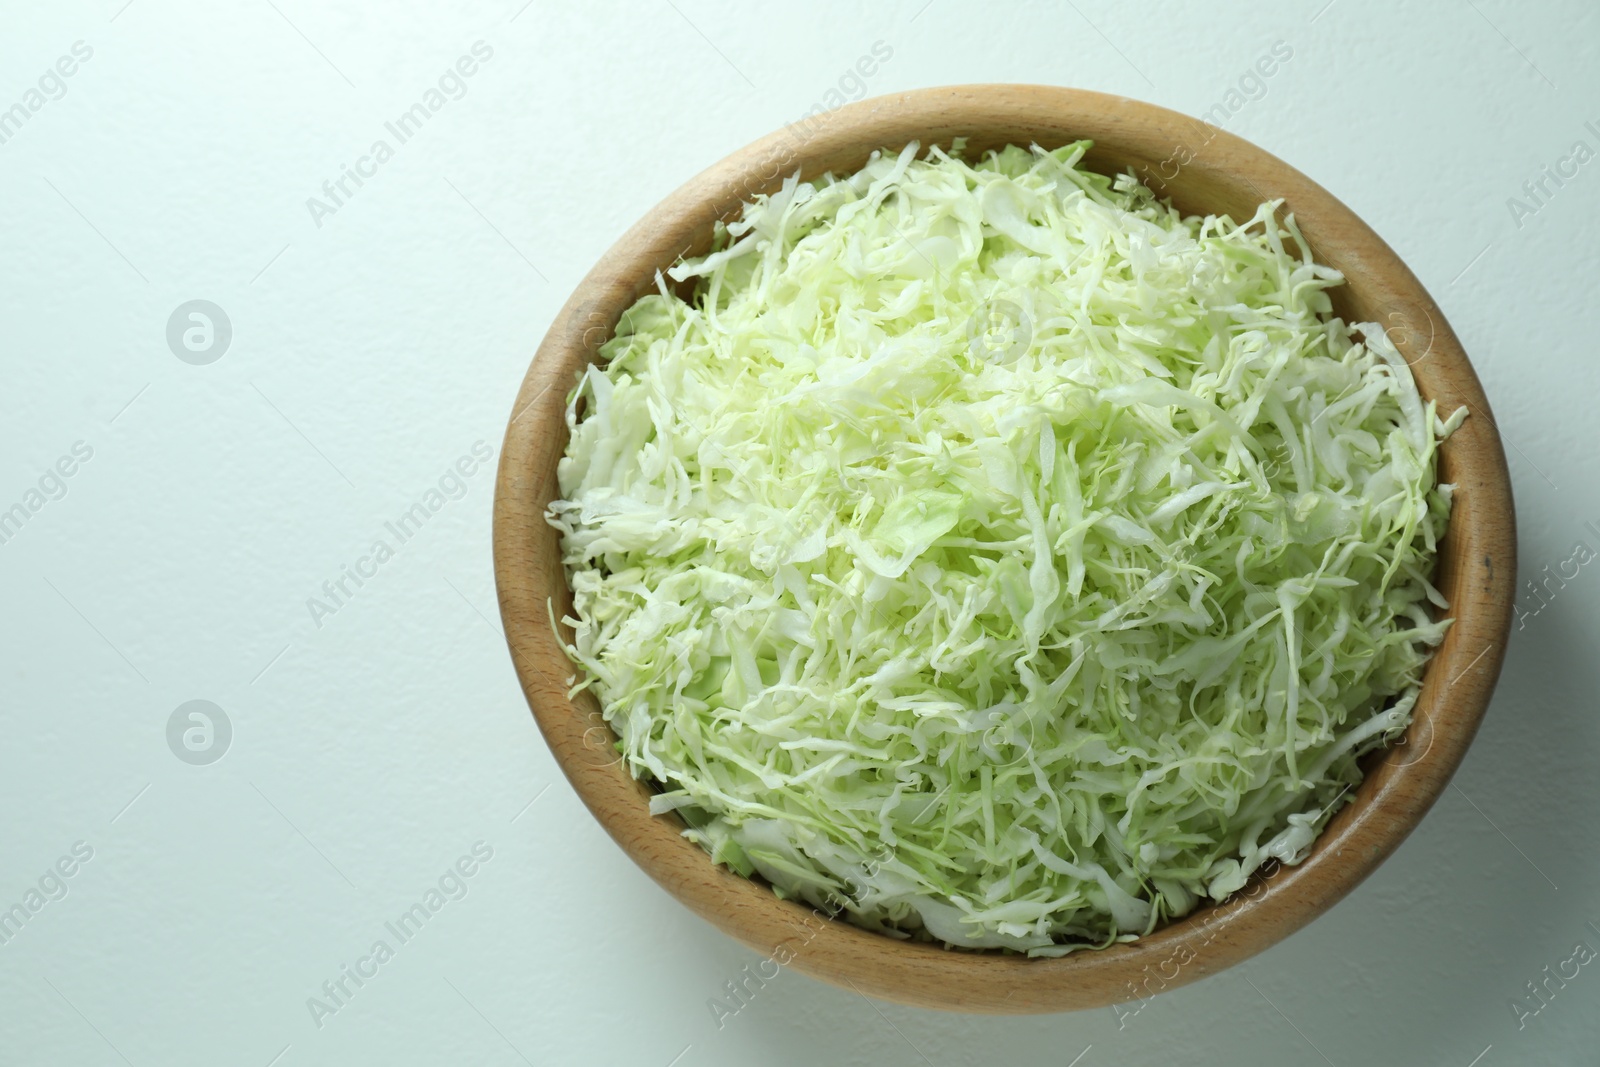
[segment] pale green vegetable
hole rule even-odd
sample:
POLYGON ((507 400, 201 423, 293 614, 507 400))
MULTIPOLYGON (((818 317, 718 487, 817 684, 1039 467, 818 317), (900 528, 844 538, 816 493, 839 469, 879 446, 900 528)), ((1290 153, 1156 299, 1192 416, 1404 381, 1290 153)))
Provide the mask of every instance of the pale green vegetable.
POLYGON ((787 183, 719 232, 718 251, 670 272, 698 286, 692 305, 663 292, 640 299, 568 400, 572 437, 549 520, 559 528, 575 605, 573 656, 594 688, 633 773, 660 784, 653 811, 677 810, 716 860, 871 928, 971 947, 1006 947, 1044 955, 1128 938, 1236 890, 1268 859, 1296 863, 1360 775, 1355 759, 1404 730, 1427 656, 1445 632, 1429 576, 1451 489, 1434 483, 1435 446, 1452 428, 1419 400, 1407 366, 1380 329, 1330 317, 1337 272, 1313 263, 1292 222, 1266 203, 1248 223, 1183 217, 1136 183, 1079 170, 1082 142, 1049 152, 1012 147, 972 165, 937 150, 878 156, 849 178, 787 183))

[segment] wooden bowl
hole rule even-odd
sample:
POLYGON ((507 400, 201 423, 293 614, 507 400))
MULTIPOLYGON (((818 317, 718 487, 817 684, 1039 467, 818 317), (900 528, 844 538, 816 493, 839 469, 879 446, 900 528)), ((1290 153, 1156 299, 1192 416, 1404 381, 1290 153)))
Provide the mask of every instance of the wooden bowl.
POLYGON ((692 910, 761 955, 821 979, 904 1004, 974 1012, 1019 1013, 1084 1009, 1147 996, 1225 969, 1293 933, 1345 896, 1397 847, 1442 792, 1479 726, 1502 663, 1515 593, 1515 528, 1507 466, 1487 402, 1467 357, 1429 294, 1389 247, 1341 202, 1285 163, 1235 136, 1169 110, 1116 96, 1053 87, 979 85, 929 89, 866 100, 765 137, 692 178, 625 234, 594 267, 558 314, 525 376, 505 438, 496 487, 494 549, 499 596, 510 650, 532 711, 560 766, 593 815, 641 868, 692 910), (967 136, 969 153, 1013 143, 1053 147, 1085 137, 1096 142, 1086 164, 1109 174, 1132 168, 1140 179, 1188 213, 1224 213, 1247 219, 1261 200, 1283 197, 1319 261, 1343 271, 1348 284, 1333 291, 1336 311, 1347 320, 1384 323, 1413 368, 1420 391, 1445 413, 1466 404, 1471 415, 1441 449, 1440 477, 1458 486, 1436 578, 1456 619, 1430 663, 1405 743, 1373 756, 1353 802, 1336 815, 1303 863, 1258 877, 1238 893, 1131 943, 1047 960, 897 941, 778 899, 769 887, 714 866, 703 849, 683 838, 677 817, 649 815, 647 786, 633 780, 610 747, 613 739, 590 693, 569 701, 566 681, 574 672, 551 631, 549 611, 571 613, 555 532, 542 517, 557 491, 556 465, 566 445, 564 397, 624 312, 679 256, 707 251, 713 222, 798 169, 806 177, 857 170, 873 149, 897 150, 910 141, 947 146, 956 136, 967 136))

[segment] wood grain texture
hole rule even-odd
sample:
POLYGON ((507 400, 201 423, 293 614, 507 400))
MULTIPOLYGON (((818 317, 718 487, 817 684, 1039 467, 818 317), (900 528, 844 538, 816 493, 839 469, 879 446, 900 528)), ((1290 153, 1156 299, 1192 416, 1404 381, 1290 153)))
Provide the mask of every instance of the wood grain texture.
POLYGON ((1301 928, 1351 891, 1397 847, 1443 791, 1479 726, 1501 666, 1512 615, 1516 559, 1513 505, 1506 463, 1488 403, 1468 359, 1431 297, 1390 248, 1335 197, 1275 157, 1226 132, 1150 104, 1091 92, 1038 86, 978 85, 923 90, 865 100, 824 116, 805 129, 787 128, 744 148, 687 182, 622 237, 590 272, 554 320, 521 387, 503 445, 494 510, 495 567, 508 644, 534 717, 576 792, 612 837, 658 883, 701 916, 761 954, 793 954, 790 966, 819 978, 905 1004, 971 1012, 1022 1013, 1082 1009, 1135 999, 1196 980, 1244 960, 1301 928), (1457 485, 1452 520, 1441 550, 1438 581, 1456 619, 1430 664, 1406 743, 1374 757, 1353 802, 1334 818, 1304 863, 1258 878, 1221 905, 1206 907, 1131 944, 1044 960, 894 941, 778 899, 767 886, 715 867, 700 847, 682 838, 677 817, 649 815, 646 789, 621 767, 592 695, 567 699, 570 666, 550 629, 547 603, 571 611, 555 533, 542 516, 557 492, 555 466, 567 443, 563 398, 625 310, 676 258, 708 249, 712 222, 797 169, 806 177, 857 169, 874 149, 897 150, 912 140, 945 145, 964 135, 971 150, 1035 142, 1049 149, 1083 137, 1095 140, 1087 165, 1110 174, 1127 168, 1187 212, 1250 215, 1261 200, 1282 197, 1320 261, 1344 271, 1349 283, 1333 294, 1339 315, 1384 324, 1413 368, 1421 392, 1446 412, 1467 404, 1471 416, 1441 448, 1441 479, 1457 485))

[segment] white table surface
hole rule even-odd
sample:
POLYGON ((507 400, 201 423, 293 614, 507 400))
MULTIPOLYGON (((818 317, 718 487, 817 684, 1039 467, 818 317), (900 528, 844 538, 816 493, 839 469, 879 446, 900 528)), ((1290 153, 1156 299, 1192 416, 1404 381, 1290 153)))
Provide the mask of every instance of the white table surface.
POLYGON ((578 279, 624 228, 695 171, 818 104, 878 41, 893 53, 853 96, 958 82, 1037 82, 1110 90, 1200 115, 1213 107, 1281 40, 1293 53, 1221 123, 1310 174, 1370 221, 1432 289, 1481 373, 1512 457, 1525 577, 1600 545, 1595 281, 1600 162, 1572 156, 1575 141, 1600 151, 1600 10, 1591 5, 1297 0, 1283 7, 817 2, 759 12, 724 0, 555 5, 176 0, 6 4, 0 20, 0 109, 24 105, 0 151, 1 511, 22 503, 28 519, 0 545, 0 906, 41 905, 0 949, 0 1062, 9 1065, 681 1064, 1114 1064, 1563 1065, 1595 1062, 1600 965, 1569 964, 1578 943, 1600 951, 1598 576, 1583 566, 1515 636, 1492 710, 1454 785, 1395 857, 1325 918, 1247 963, 1141 1007, 1002 1021, 902 1009, 784 972, 719 1028, 707 1003, 755 956, 685 911, 621 855, 561 778, 527 711, 498 628, 489 549, 492 469, 480 469, 403 545, 386 529, 480 441, 494 450, 535 344, 578 279), (169 316, 190 300, 211 300, 231 322, 231 342, 211 363, 180 360, 166 341, 169 316), (223 708, 232 731, 223 758, 202 765, 168 747, 168 721, 191 699, 223 708), (401 145, 385 129, 481 40, 493 53, 420 130, 401 145), (385 930, 478 843, 493 856, 403 945, 385 930), (328 214, 306 205, 382 137, 395 151, 328 214), (307 1006, 383 938, 395 952, 331 1014, 307 1006), (321 592, 380 538, 395 552, 336 605, 321 592), (1563 161, 1571 178, 1533 202, 1521 187, 1563 161), (1536 1015, 1525 983, 1574 970, 1536 1015))

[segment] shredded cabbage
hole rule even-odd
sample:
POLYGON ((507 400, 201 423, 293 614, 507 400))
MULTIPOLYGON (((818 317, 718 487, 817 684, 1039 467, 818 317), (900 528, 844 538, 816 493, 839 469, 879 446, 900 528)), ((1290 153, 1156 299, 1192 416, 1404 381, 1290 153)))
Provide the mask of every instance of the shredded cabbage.
POLYGON ((1266 862, 1297 863, 1361 775, 1356 759, 1404 731, 1446 605, 1428 580, 1452 487, 1434 484, 1435 449, 1463 415, 1441 421, 1381 328, 1336 319, 1326 292, 1343 278, 1313 261, 1290 216, 1267 202, 1242 226, 1226 217, 1186 218, 1132 179, 1082 170, 1083 141, 1052 151, 1011 147, 972 163, 937 148, 879 155, 849 177, 788 181, 717 231, 716 251, 668 272, 696 289, 691 303, 661 289, 637 301, 568 399, 570 442, 547 519, 559 529, 574 603, 570 654, 596 692, 631 772, 658 785, 652 811, 676 811, 717 862, 889 935, 1051 955, 1132 938, 1238 889, 1266 862))

